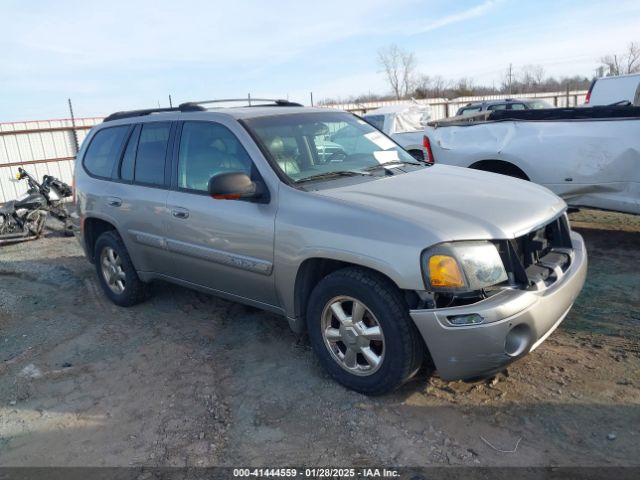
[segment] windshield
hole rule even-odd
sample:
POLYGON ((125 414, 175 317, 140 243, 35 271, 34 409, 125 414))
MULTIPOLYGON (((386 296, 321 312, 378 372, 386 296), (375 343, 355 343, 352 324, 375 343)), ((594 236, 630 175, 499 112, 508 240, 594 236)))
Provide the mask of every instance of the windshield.
POLYGON ((383 170, 395 170, 395 167, 407 164, 416 165, 416 160, 391 140, 366 122, 349 113, 333 112, 310 112, 310 113, 278 115, 248 119, 244 122, 264 148, 268 151, 278 168, 293 182, 327 179, 344 175, 367 175, 378 167, 383 170))

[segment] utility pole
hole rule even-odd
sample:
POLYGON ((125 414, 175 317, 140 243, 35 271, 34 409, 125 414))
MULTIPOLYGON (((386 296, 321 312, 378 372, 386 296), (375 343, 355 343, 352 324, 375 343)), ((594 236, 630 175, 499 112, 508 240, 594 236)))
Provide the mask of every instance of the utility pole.
POLYGON ((76 129, 75 119, 71 100, 72 99, 68 98, 68 103, 70 114, 72 125, 72 136, 74 144, 75 149, 75 153, 77 154, 79 150, 79 144, 76 129))
POLYGON ((509 66, 508 75, 509 95, 513 94, 512 93, 512 64, 510 62, 509 66))
POLYGON ((312 108, 314 105, 313 96, 313 92, 310 92, 310 101, 312 108))
POLYGON ((172 106, 172 97, 170 93, 169 96, 168 94, 170 108, 174 108, 172 106))

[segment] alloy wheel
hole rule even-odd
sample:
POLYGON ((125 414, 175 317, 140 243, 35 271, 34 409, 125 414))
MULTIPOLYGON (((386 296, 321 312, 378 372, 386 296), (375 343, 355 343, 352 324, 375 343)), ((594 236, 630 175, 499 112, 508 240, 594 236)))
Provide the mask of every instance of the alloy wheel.
POLYGON ((126 275, 122 267, 121 259, 117 252, 112 247, 105 247, 101 253, 100 260, 103 277, 108 287, 116 294, 121 294, 124 292, 126 284, 126 275))
POLYGON ((354 298, 346 296, 340 296, 331 299, 325 306, 322 315, 321 324, 322 334, 325 345, 338 365, 350 373, 360 376, 368 376, 376 372, 383 364, 385 352, 385 342, 381 326, 372 311, 362 302, 354 298))

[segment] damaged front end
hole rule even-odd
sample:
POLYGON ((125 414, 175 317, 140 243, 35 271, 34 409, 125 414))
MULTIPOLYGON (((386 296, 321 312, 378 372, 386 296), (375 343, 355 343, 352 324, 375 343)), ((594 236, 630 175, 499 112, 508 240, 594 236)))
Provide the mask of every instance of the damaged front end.
POLYGON ((511 239, 486 242, 452 242, 435 246, 425 251, 422 260, 426 291, 416 293, 419 299, 414 303, 411 314, 427 345, 437 368, 445 379, 468 378, 491 374, 535 348, 554 330, 568 312, 584 283, 587 262, 583 241, 579 235, 571 232, 566 214, 562 214, 544 225, 511 239))

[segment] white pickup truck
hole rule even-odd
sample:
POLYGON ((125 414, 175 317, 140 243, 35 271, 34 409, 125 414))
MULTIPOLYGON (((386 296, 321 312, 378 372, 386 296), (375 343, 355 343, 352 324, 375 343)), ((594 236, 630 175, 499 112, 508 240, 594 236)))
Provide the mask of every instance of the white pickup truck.
POLYGON ((386 134, 417 159, 424 160, 423 141, 423 130, 430 118, 430 109, 428 105, 415 104, 394 105, 380 108, 370 111, 362 116, 365 120, 386 134))
POLYGON ((485 112, 465 117, 457 117, 431 122, 426 126, 424 143, 427 153, 435 162, 504 174, 541 184, 560 196, 571 206, 580 206, 640 214, 640 106, 598 106, 590 108, 580 108, 485 112))
POLYGON ((584 106, 610 105, 616 103, 628 102, 633 105, 640 106, 640 73, 599 78, 594 80, 591 85, 587 94, 584 106))

